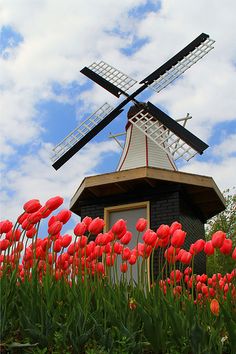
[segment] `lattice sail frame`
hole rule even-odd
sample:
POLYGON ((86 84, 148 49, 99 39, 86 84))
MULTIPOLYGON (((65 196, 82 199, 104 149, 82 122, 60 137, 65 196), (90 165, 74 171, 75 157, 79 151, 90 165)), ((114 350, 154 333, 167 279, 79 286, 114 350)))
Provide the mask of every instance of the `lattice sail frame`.
POLYGON ((214 48, 213 45, 216 42, 208 37, 201 45, 196 48, 186 56, 170 69, 151 84, 147 85, 156 92, 158 93, 181 75, 204 56, 211 50, 214 48))
POLYGON ((161 148, 175 161, 181 158, 188 161, 195 156, 198 152, 196 151, 185 142, 176 135, 164 125, 158 121, 149 113, 145 112, 145 110, 142 110, 133 116, 129 118, 129 121, 135 126, 149 138, 161 148))
POLYGON ((120 71, 108 64, 103 61, 98 62, 100 63, 95 63, 91 64, 88 68, 108 81, 119 88, 124 91, 127 91, 133 86, 137 83, 137 81, 120 71))
POLYGON ((107 103, 105 103, 96 111, 84 121, 69 134, 58 144, 53 148, 53 154, 51 157, 51 159, 53 163, 59 159, 59 158, 79 141, 100 122, 115 108, 113 107, 107 103))

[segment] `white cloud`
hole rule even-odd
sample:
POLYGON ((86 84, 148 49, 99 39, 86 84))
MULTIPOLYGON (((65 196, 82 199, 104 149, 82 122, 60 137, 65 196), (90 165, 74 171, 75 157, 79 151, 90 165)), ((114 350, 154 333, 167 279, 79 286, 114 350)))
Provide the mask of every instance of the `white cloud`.
POLYGON ((112 154, 116 154, 120 151, 114 141, 110 141, 96 143, 89 143, 84 149, 57 171, 53 169, 49 160, 49 156, 52 146, 49 144, 43 145, 35 155, 28 154, 22 158, 19 165, 11 169, 5 174, 1 185, 4 192, 1 195, 0 210, 4 210, 4 218, 16 217, 21 211, 20 209, 27 200, 37 198, 43 203, 49 198, 56 195, 61 195, 65 200, 65 206, 69 207, 69 201, 82 181, 84 177, 98 173, 99 166, 112 154))

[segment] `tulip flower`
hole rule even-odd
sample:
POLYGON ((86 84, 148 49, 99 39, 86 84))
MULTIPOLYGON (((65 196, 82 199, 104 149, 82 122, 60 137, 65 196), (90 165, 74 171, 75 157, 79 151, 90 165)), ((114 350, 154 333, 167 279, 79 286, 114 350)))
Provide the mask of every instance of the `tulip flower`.
POLYGON ((139 218, 136 224, 136 229, 138 232, 142 232, 146 229, 147 225, 147 220, 143 218, 139 218))
POLYGON ((26 231, 26 237, 29 238, 33 238, 34 234, 35 236, 37 232, 37 229, 34 227, 30 228, 32 229, 26 231))
POLYGON ((5 251, 10 245, 10 241, 7 239, 2 239, 4 240, 0 240, 0 251, 5 251))
POLYGON ((178 222, 176 221, 172 223, 169 229, 170 236, 171 235, 173 235, 176 230, 178 230, 182 229, 182 225, 178 222))
POLYGON ((124 235, 127 229, 126 228, 126 221, 122 219, 119 219, 119 220, 115 222, 115 223, 112 227, 112 232, 117 236, 122 236, 118 238, 120 238, 124 235))
POLYGON ((193 254, 194 255, 195 255, 199 253, 203 250, 205 245, 205 241, 202 239, 198 239, 195 243, 190 246, 190 248, 189 252, 193 254))
POLYGON ((207 241, 204 246, 204 250, 205 254, 209 256, 213 254, 214 254, 215 249, 214 248, 212 244, 212 241, 210 240, 211 241, 207 241))
POLYGON ((171 271, 170 276, 170 278, 171 280, 176 282, 176 283, 180 282, 181 278, 182 279, 183 274, 180 270, 176 269, 178 270, 173 271, 175 270, 171 271))
POLYGON ((53 250, 55 250, 53 251, 57 253, 61 251, 62 245, 61 246, 61 241, 62 240, 58 239, 54 242, 53 250))
POLYGON ((125 247, 122 252, 122 259, 125 260, 129 260, 130 256, 131 256, 131 252, 129 248, 127 247, 125 247))
POLYGON ((74 234, 77 236, 82 236, 87 230, 87 226, 84 222, 80 222, 75 226, 74 230, 74 234))
POLYGON ((154 246, 157 240, 157 234, 153 231, 149 229, 144 233, 143 237, 143 241, 148 245, 150 245, 154 246))
POLYGON ((88 239, 89 238, 83 235, 79 238, 79 239, 77 243, 78 243, 78 247, 81 248, 83 248, 87 245, 88 239))
POLYGON ((223 254, 227 255, 231 254, 232 248, 232 240, 230 239, 225 239, 223 242, 222 246, 220 248, 220 252, 223 254))
POLYGON ((135 264, 137 260, 137 256, 135 254, 131 252, 131 253, 130 257, 128 261, 130 265, 134 265, 135 264))
POLYGON ((92 234, 96 235, 100 233, 103 229, 104 225, 105 225, 104 220, 98 217, 94 219, 93 219, 89 225, 88 227, 88 231, 92 234))
POLYGON ((213 314, 217 316, 219 315, 220 305, 219 307, 219 302, 215 299, 213 299, 210 304, 210 309, 213 314))
POLYGON ((236 260, 236 247, 235 247, 232 253, 232 259, 235 260, 236 260))
POLYGON ((163 239, 164 239, 170 235, 170 227, 167 225, 161 224, 163 225, 160 225, 156 232, 156 233, 158 237, 158 238, 163 239))
POLYGON ((212 244, 214 248, 220 248, 223 244, 224 241, 226 237, 226 234, 225 233, 221 231, 219 231, 215 232, 212 236, 212 244))
POLYGON ((65 224, 70 220, 72 213, 70 210, 66 209, 63 210, 62 210, 56 215, 56 219, 64 224, 65 224))
POLYGON ((63 202, 65 200, 59 196, 55 196, 57 197, 50 198, 45 204, 45 205, 48 209, 52 211, 57 209, 63 202))
POLYGON ((6 239, 7 239, 12 242, 15 241, 19 241, 21 236, 21 231, 18 227, 18 229, 13 230, 15 231, 11 230, 10 231, 6 233, 6 239))
POLYGON ((122 237, 120 240, 121 243, 126 245, 131 241, 132 237, 132 233, 130 231, 126 231, 126 232, 122 237))
POLYGON ((41 207, 41 205, 38 199, 34 199, 30 200, 24 204, 23 208, 25 211, 25 212, 30 214, 35 212, 38 211, 41 207))
POLYGON ((61 243, 62 247, 66 248, 67 247, 68 247, 72 240, 72 236, 67 234, 68 235, 64 235, 61 240, 61 243))
POLYGON ((113 248, 115 253, 117 254, 121 254, 123 249, 123 247, 119 242, 115 242, 113 248))
POLYGON ((11 230, 13 226, 12 222, 8 220, 3 220, 5 221, 1 221, 0 224, 0 234, 6 233, 10 231, 11 230))
POLYGON ((92 218, 88 216, 85 216, 82 220, 82 222, 86 224, 87 226, 88 227, 92 221, 92 218))
POLYGON ((120 265, 120 269, 122 273, 123 273, 127 272, 128 268, 128 267, 127 263, 123 263, 120 265))
POLYGON ((55 221, 54 223, 49 226, 48 230, 48 234, 50 235, 54 235, 60 232, 62 228, 63 224, 63 223, 59 221, 55 221))
POLYGON ((173 247, 181 247, 184 243, 186 235, 186 232, 185 232, 180 229, 176 229, 173 234, 171 238, 171 243, 173 247))

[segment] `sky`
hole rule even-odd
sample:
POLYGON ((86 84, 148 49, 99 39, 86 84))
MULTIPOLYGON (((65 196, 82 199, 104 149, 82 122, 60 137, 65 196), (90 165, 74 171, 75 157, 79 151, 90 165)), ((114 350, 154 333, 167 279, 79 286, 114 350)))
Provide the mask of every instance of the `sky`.
POLYGON ((51 156, 53 147, 58 143, 73 129, 106 102, 115 106, 117 99, 81 74, 80 70, 94 62, 103 60, 135 79, 139 82, 203 32, 209 34, 215 41, 215 48, 173 83, 157 94, 147 89, 140 100, 149 100, 175 119, 182 118, 189 112, 193 118, 187 123, 187 128, 210 146, 203 154, 192 159, 187 163, 182 161, 177 165, 180 171, 212 176, 221 191, 235 186, 236 158, 236 99, 235 95, 236 81, 236 35, 235 24, 236 2, 232 0, 225 0, 223 4, 218 0, 163 0, 159 1, 145 0, 86 0, 14 0, 8 1, 0 0, 0 166, 1 180, 0 203, 1 219, 14 219, 21 211, 22 206, 27 200, 37 198, 43 203, 49 198, 60 194, 65 200, 64 207, 69 207, 69 201, 85 176, 115 171, 119 161, 121 150, 114 140, 109 138, 109 133, 119 133, 124 131, 126 119, 126 112, 117 118, 62 167, 56 172, 52 167, 51 156))

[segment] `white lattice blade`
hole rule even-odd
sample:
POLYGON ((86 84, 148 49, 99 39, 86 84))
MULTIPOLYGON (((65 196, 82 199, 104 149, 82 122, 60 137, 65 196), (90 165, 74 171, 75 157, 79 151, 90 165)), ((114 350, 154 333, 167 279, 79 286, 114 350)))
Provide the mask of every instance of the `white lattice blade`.
POLYGON ((187 161, 189 160, 197 154, 197 152, 164 125, 162 124, 151 115, 143 110, 140 111, 128 120, 134 125, 141 131, 149 138, 161 148, 174 160, 181 158, 185 159, 187 161))
POLYGON ((113 107, 107 103, 105 103, 95 112, 88 118, 84 121, 69 134, 57 145, 53 148, 53 154, 51 157, 51 159, 53 163, 59 159, 60 157, 80 140, 99 123, 113 110, 113 107))
POLYGON ((127 75, 111 66, 103 61, 100 62, 91 64, 88 68, 108 81, 122 90, 126 92, 127 91, 138 82, 127 75))
POLYGON ((213 49, 213 44, 215 41, 211 39, 207 38, 203 43, 181 60, 169 70, 167 71, 161 76, 151 84, 148 86, 151 88, 156 92, 158 93, 159 92, 176 79, 181 75, 204 56, 211 50, 213 49))

